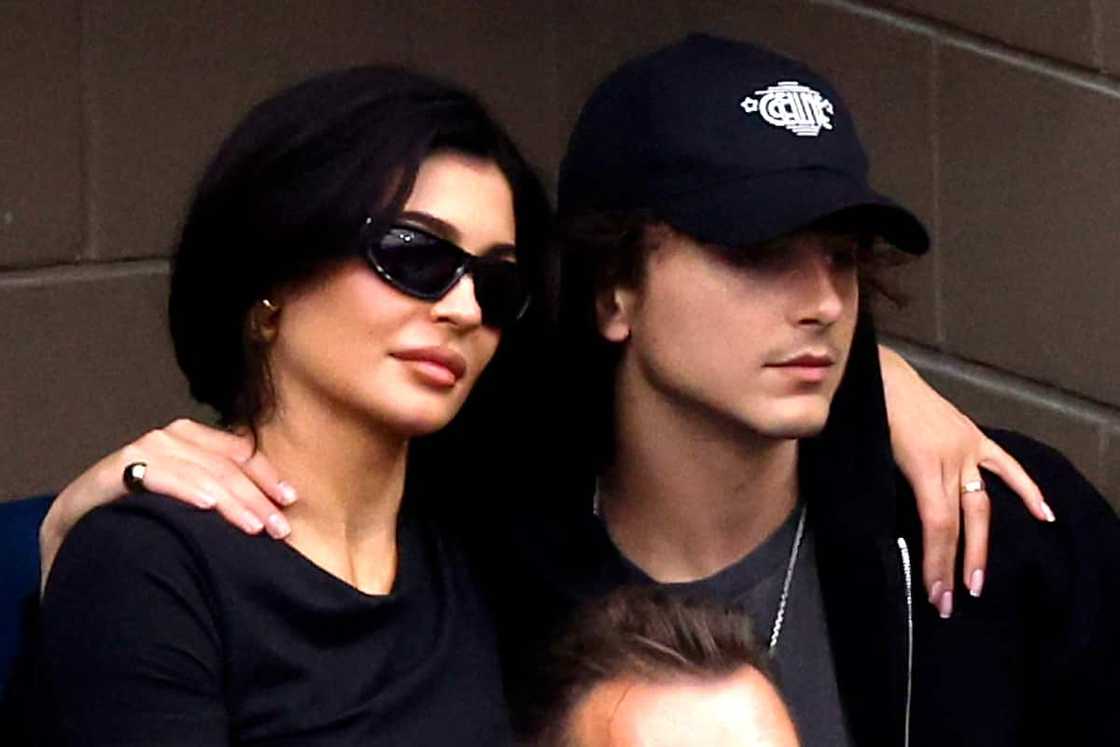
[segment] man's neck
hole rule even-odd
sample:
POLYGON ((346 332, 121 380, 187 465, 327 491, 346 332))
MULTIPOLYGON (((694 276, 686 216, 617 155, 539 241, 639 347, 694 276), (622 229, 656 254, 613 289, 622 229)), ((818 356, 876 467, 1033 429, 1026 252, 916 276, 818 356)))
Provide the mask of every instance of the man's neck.
POLYGON ((612 467, 600 478, 600 510, 612 538, 623 555, 656 580, 664 582, 690 581, 710 576, 752 552, 787 519, 798 502, 798 440, 776 439, 695 412, 683 414, 670 403, 646 400, 638 407, 618 402, 617 447, 612 467))

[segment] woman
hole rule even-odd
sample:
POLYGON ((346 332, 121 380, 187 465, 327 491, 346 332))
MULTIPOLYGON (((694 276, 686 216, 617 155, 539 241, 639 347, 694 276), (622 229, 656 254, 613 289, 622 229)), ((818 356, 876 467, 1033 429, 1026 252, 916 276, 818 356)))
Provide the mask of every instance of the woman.
MULTIPOLYGON (((477 115, 457 95, 414 77, 368 70, 319 78, 260 107, 234 134, 204 181, 184 231, 173 280, 172 321, 178 355, 196 396, 255 439, 178 422, 108 457, 64 491, 43 528, 46 569, 62 534, 91 506, 121 493, 120 475, 201 506, 213 506, 252 534, 265 527, 293 548, 240 536, 217 521, 144 495, 97 513, 75 530, 50 578, 45 604, 52 703, 66 736, 101 733, 108 717, 107 743, 157 735, 169 744, 184 739, 183 714, 207 714, 206 731, 191 725, 190 744, 257 739, 344 740, 342 735, 410 744, 457 742, 498 743, 497 692, 488 622, 445 532, 446 515, 433 530, 429 515, 447 503, 459 518, 485 518, 494 504, 477 499, 520 461, 519 443, 452 442, 461 452, 443 452, 438 469, 462 471, 462 491, 401 504, 408 439, 436 430, 450 419, 497 344, 496 322, 513 318, 523 305, 497 255, 534 245, 542 221, 539 191, 501 136, 477 141, 477 115), (350 103, 345 83, 371 76, 393 91, 350 103), (488 259, 476 263, 446 245, 447 238, 488 259), (121 637, 130 641, 118 651, 84 643, 121 637), (424 265, 409 264, 405 247, 423 250, 424 265), (431 126, 437 110, 452 134, 431 126), (291 507, 284 519, 266 499, 291 507), (79 632, 71 622, 80 611, 87 623, 79 632), (366 263, 353 258, 357 235, 366 263), (384 151, 409 154, 413 161, 389 158, 384 151), (412 612, 386 613, 397 602, 412 612), (408 595, 422 588, 419 608, 408 595)), ((930 419, 911 415, 916 406, 964 434, 964 457, 949 457, 950 481, 982 464, 1011 478, 1040 512, 1042 499, 1012 461, 939 400, 915 393, 913 373, 885 352, 893 412, 905 410, 904 424, 922 423, 924 446, 930 419)), ((938 488, 924 491, 927 513, 956 516, 955 491, 943 502, 940 461, 900 452, 919 486, 932 466, 938 488)), ((984 536, 973 521, 965 539, 969 554, 983 553, 984 536)), ((957 526, 950 524, 944 551, 950 565, 957 526)), ((499 414, 485 406, 478 417, 492 420, 499 414)), ((531 381, 521 388, 540 398, 531 381)))
POLYGON ((287 515, 295 530, 286 545, 242 534, 219 518, 158 497, 138 495, 92 514, 73 530, 46 585, 43 614, 46 725, 54 744, 503 744, 510 741, 490 621, 467 564, 420 500, 403 497, 409 441, 447 425, 496 350, 502 331, 524 312, 528 296, 520 263, 540 244, 549 218, 542 188, 505 134, 472 97, 432 80, 398 70, 364 68, 317 77, 255 107, 225 142, 197 189, 176 250, 169 313, 177 356, 195 397, 217 409, 224 423, 252 432, 260 454, 285 473, 303 498, 287 515))

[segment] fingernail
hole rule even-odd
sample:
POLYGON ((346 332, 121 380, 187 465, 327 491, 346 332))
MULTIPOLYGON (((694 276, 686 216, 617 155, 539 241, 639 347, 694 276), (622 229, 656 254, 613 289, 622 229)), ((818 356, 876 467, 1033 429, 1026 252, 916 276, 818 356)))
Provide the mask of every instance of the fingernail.
POLYGON ((938 580, 933 583, 930 592, 929 600, 930 604, 937 606, 944 585, 942 581, 938 580))
POLYGON ((282 503, 286 506, 293 504, 298 500, 298 495, 294 487, 289 483, 285 481, 281 481, 277 485, 280 492, 280 498, 282 503))
POLYGON ((206 509, 214 508, 218 502, 217 498, 209 494, 204 493, 198 495, 196 498, 196 504, 199 508, 206 509))
POLYGON ((969 589, 970 595, 975 598, 980 597, 982 591, 984 580, 984 572, 980 569, 975 569, 970 576, 969 589))
POLYGON ((287 536, 291 531, 290 525, 282 515, 278 513, 273 513, 267 519, 268 532, 274 539, 281 539, 287 536))
POLYGON ((1046 501, 1041 501, 1040 507, 1047 521, 1051 523, 1055 522, 1056 518, 1052 510, 1046 501))
POLYGON ((938 609, 941 619, 947 619, 951 616, 953 608, 952 590, 947 590, 942 593, 938 606, 938 609))
POLYGON ((251 512, 246 510, 243 514, 244 527, 251 533, 256 533, 264 529, 264 525, 256 515, 251 512))

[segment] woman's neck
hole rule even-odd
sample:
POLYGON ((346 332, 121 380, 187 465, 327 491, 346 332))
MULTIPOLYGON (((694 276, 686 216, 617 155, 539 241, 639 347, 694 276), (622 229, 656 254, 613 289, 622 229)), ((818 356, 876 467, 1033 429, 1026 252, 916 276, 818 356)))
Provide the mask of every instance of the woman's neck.
POLYGON ((258 447, 299 494, 301 500, 284 512, 293 529, 286 541, 315 564, 365 593, 386 593, 391 589, 397 566, 396 526, 403 493, 408 439, 363 420, 342 416, 316 403, 296 404, 280 408, 258 428, 258 447))

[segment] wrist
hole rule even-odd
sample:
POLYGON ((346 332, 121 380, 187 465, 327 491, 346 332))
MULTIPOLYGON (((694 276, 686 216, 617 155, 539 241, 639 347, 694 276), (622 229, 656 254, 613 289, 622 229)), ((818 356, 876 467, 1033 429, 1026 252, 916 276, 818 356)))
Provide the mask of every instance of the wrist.
POLYGON ((56 499, 47 513, 39 529, 40 573, 40 584, 39 591, 41 596, 45 590, 48 571, 53 564, 54 558, 60 546, 65 533, 61 526, 61 521, 58 516, 58 500, 56 499))

